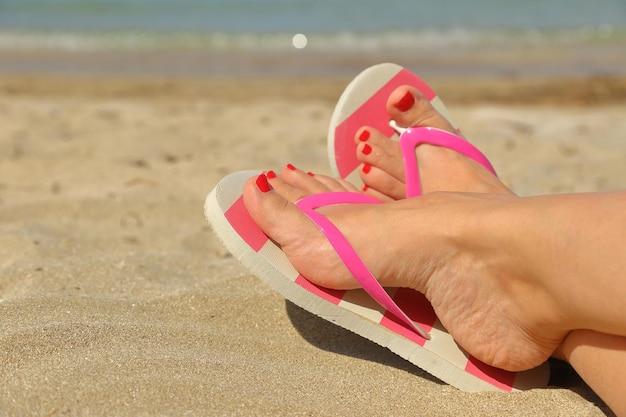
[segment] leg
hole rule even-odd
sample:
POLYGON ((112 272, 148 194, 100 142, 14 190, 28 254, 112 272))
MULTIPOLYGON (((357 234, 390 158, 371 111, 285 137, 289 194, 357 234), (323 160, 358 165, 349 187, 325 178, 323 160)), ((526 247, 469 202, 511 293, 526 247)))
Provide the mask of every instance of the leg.
MULTIPOLYGON (((626 363, 626 337, 617 336, 583 330, 573 330, 554 354, 558 357, 569 362, 594 390, 619 414, 626 413, 626 401, 619 395, 626 371, 622 365, 626 363)), ((382 199, 386 197, 398 199, 403 198, 404 192, 403 184, 404 174, 401 154, 396 143, 387 139, 385 136, 371 128, 365 127, 357 133, 358 152, 358 157, 366 168, 361 174, 363 181, 367 184, 368 192, 382 199)), ((498 192, 507 193, 511 191, 496 182, 496 178, 483 178, 475 166, 464 164, 461 157, 447 150, 424 146, 417 153, 423 177, 432 179, 427 185, 432 189, 447 189, 457 191, 498 192), (450 175, 451 170, 457 174, 450 175), (486 188, 482 191, 481 184, 486 188), (456 177, 456 181, 449 180, 456 177)), ((404 126, 430 125, 454 132, 452 127, 430 104, 420 93, 408 87, 398 88, 389 98, 388 109, 390 117, 404 126)))
MULTIPOLYGON (((619 272, 626 269, 620 256, 605 256, 615 252, 614 232, 622 230, 620 211, 622 195, 616 192, 608 197, 609 205, 594 204, 605 197, 590 196, 557 198, 518 199, 491 174, 485 175, 455 154, 446 156, 447 150, 425 146, 417 152, 424 178, 434 177, 443 168, 456 174, 433 180, 424 188, 495 193, 490 195, 436 194, 380 207, 330 207, 323 210, 342 230, 384 285, 412 287, 425 293, 448 329, 463 347, 485 362, 510 370, 523 369, 544 360, 559 347, 565 336, 569 335, 561 347, 569 346, 572 354, 564 355, 599 394, 617 408, 610 385, 601 380, 597 365, 605 364, 610 373, 612 362, 624 351, 586 344, 581 337, 588 331, 575 329, 591 326, 599 331, 597 340, 607 338, 621 346, 626 339, 609 333, 626 335, 625 322, 611 308, 621 304, 622 292, 620 285, 611 290, 623 278, 619 272), (468 222, 456 222, 459 218, 473 219, 493 203, 508 206, 499 222, 497 216, 489 216, 483 228, 475 229, 473 238, 458 246, 459 240, 467 231, 468 222), (577 270, 565 271, 563 266, 572 266, 571 259, 586 260, 593 260, 586 268, 593 276, 608 280, 609 293, 598 294, 595 284, 588 288, 589 279, 577 270), (518 237, 525 254, 513 250, 514 271, 507 275, 505 266, 488 260, 493 253, 500 253, 518 237), (569 245, 587 232, 593 247, 569 245), (495 224, 495 233, 506 237, 502 246, 489 237, 489 228, 495 224), (599 220, 583 231, 576 227, 552 228, 565 224, 590 226, 589 218, 599 220), (525 215, 514 214, 521 205, 526 207, 525 215), (563 277, 577 276, 580 286, 563 277), (557 206, 566 207, 549 215, 545 214, 557 206), (475 254, 459 260, 455 254, 475 254), (446 164, 431 170, 437 160, 446 164), (542 271, 537 275, 529 272, 529 268, 542 271), (589 257, 589 249, 600 255, 589 257), (581 215, 579 208, 584 206, 587 212, 581 215), (366 242, 378 242, 375 248, 366 242)), ((244 194, 246 206, 262 229, 279 243, 296 268, 311 280, 327 287, 346 288, 354 284, 319 233, 290 203, 307 193, 344 188, 345 184, 331 185, 331 180, 317 176, 315 184, 307 183, 311 178, 297 170, 283 171, 281 176, 270 179, 271 186, 260 188, 250 181, 244 194)), ((380 156, 376 150, 393 155, 393 149, 372 131, 364 135, 363 128, 357 138, 361 143, 359 153, 380 156), (371 149, 364 153, 366 143, 371 149)), ((363 158, 374 163, 367 174, 378 172, 397 180, 396 189, 402 189, 403 172, 394 176, 393 157, 377 162, 363 158)), ((390 199, 403 197, 404 192, 387 193, 383 182, 371 181, 372 191, 390 199)), ((417 100, 403 113, 410 114, 417 100)))
POLYGON ((567 361, 585 381, 606 403, 618 415, 626 415, 626 398, 623 394, 623 390, 626 385, 626 337, 622 337, 585 330, 578 330, 570 333, 555 353, 555 357, 567 361))

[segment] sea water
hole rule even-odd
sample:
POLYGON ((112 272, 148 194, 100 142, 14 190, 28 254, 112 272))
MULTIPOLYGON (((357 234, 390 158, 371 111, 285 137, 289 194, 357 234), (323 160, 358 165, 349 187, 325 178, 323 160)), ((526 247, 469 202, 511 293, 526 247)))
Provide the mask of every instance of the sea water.
POLYGON ((285 52, 295 49, 336 54, 412 50, 442 50, 453 47, 475 48, 483 45, 500 46, 543 43, 570 45, 576 44, 625 46, 622 53, 626 53, 626 0, 443 0, 439 1, 411 0, 45 0, 0 0, 0 50, 11 51, 38 50, 83 51, 135 51, 164 50, 218 52, 285 52))

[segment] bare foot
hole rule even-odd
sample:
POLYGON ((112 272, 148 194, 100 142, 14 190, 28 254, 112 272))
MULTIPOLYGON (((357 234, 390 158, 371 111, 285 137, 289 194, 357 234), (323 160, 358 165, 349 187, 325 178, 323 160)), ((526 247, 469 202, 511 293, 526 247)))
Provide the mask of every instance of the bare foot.
MULTIPOLYGON (((499 245, 500 232, 489 235, 480 219, 496 220, 515 196, 500 194, 431 193, 421 197, 380 204, 336 205, 324 207, 319 210, 340 229, 383 286, 409 287, 424 293, 432 304, 440 320, 461 346, 483 362, 512 371, 528 369, 545 361, 568 333, 556 319, 562 317, 549 296, 536 289, 541 286, 528 282, 533 277, 525 271, 502 267, 502 251, 493 251, 499 245)), ((267 235, 277 242, 297 270, 313 282, 329 288, 353 288, 357 285, 326 239, 314 224, 299 211, 294 202, 308 194, 329 191, 357 191, 348 184, 323 176, 310 176, 300 170, 285 167, 278 176, 272 172, 249 180, 244 189, 244 203, 255 221, 267 235)))
MULTIPOLYGON (((490 172, 478 163, 453 150, 431 145, 423 144, 417 148, 416 153, 423 192, 442 191, 459 191, 493 193, 511 193, 511 191, 490 172)), ((404 165, 401 151, 398 142, 389 139, 381 132, 371 127, 365 126, 357 131, 355 139, 357 143, 357 159, 362 162, 360 175, 366 186, 365 192, 381 200, 400 199, 406 198, 404 165)), ((452 126, 417 89, 407 86, 396 88, 387 101, 387 110, 390 118, 405 127, 424 126, 435 127, 458 134, 452 126)))

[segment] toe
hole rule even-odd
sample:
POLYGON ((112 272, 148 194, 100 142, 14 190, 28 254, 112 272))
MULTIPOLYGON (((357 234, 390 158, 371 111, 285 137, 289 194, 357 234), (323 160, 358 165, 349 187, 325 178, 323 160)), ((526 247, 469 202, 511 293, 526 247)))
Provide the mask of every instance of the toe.
MULTIPOLYGON (((329 191, 326 186, 315 179, 313 173, 307 172, 297 168, 291 164, 287 164, 281 171, 281 174, 279 178, 280 181, 305 194, 311 194, 329 191)), ((294 200, 288 199, 292 201, 294 200)))
POLYGON ((272 185, 280 193, 289 201, 294 202, 306 195, 315 194, 326 192, 349 191, 353 192, 357 191, 355 187, 347 182, 336 179, 325 175, 302 171, 289 163, 282 170, 280 176, 275 176, 270 181, 272 185), (290 196, 299 196, 295 200, 290 196))
POLYGON ((389 97, 387 104, 387 110, 392 119, 396 121, 399 125, 404 127, 425 126, 435 127, 456 133, 456 131, 449 121, 436 110, 431 103, 418 89, 408 86, 402 86, 393 91, 389 97))
POLYGON ((322 184, 326 187, 328 191, 335 192, 346 192, 344 191, 353 192, 358 192, 358 189, 352 184, 345 180, 319 174, 310 174, 314 179, 322 184))
POLYGON ((400 181, 404 181, 404 168, 401 162, 403 157, 397 141, 392 140, 388 138, 381 132, 373 128, 365 127, 357 131, 357 159, 364 164, 377 168, 385 172, 392 177, 400 181), (367 136, 362 133, 367 131, 367 136), (363 137, 368 137, 364 141, 363 137))
POLYGON ((309 222, 303 222, 302 212, 290 201, 297 196, 303 197, 306 193, 302 191, 298 193, 296 189, 292 187, 278 177, 268 180, 266 174, 261 174, 257 177, 250 178, 245 184, 243 194, 244 205, 257 225, 269 236, 281 246, 289 244, 298 234, 293 233, 294 228, 287 225, 315 226, 309 222))
POLYGON ((399 180, 381 169, 365 164, 362 167, 359 173, 361 179, 365 185, 364 190, 369 194, 380 200, 397 200, 406 198, 406 187, 404 181, 399 180), (386 198, 380 198, 380 196, 385 196, 386 198))

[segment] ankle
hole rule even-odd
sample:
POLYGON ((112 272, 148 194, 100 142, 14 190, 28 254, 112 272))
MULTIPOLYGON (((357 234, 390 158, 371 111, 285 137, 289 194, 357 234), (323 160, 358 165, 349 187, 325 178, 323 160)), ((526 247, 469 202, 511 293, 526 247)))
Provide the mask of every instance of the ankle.
POLYGON ((482 207, 476 212, 474 221, 468 235, 471 239, 474 254, 486 268, 485 273, 500 280, 500 284, 504 291, 504 295, 517 305, 526 322, 564 334, 572 328, 567 310, 560 302, 562 297, 545 267, 545 259, 549 259, 548 248, 544 248, 537 230, 543 227, 544 213, 536 208, 528 198, 518 197, 512 194, 495 194, 479 195, 483 200, 482 207))

